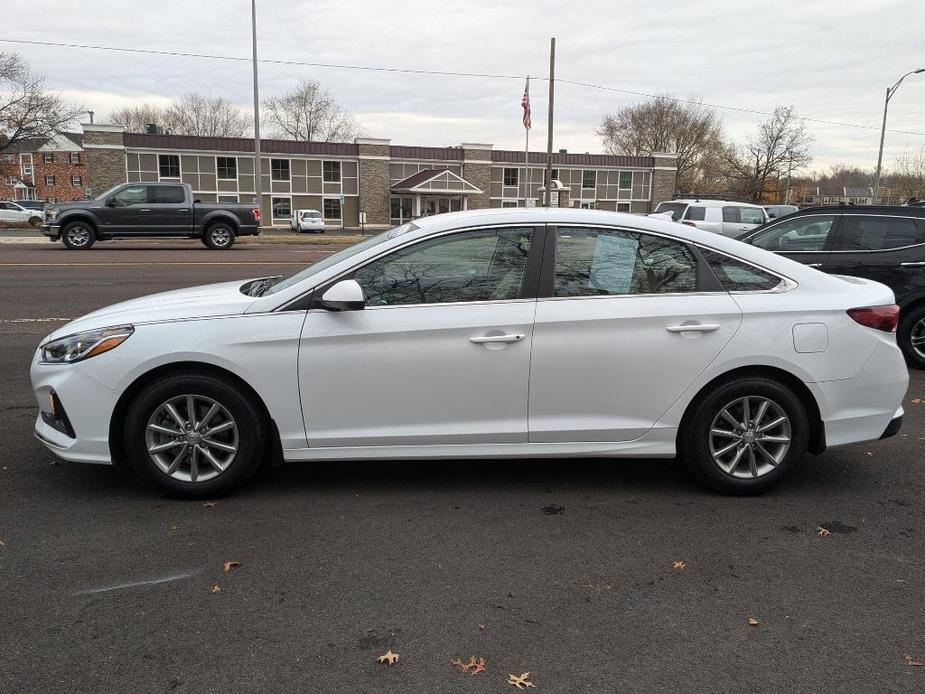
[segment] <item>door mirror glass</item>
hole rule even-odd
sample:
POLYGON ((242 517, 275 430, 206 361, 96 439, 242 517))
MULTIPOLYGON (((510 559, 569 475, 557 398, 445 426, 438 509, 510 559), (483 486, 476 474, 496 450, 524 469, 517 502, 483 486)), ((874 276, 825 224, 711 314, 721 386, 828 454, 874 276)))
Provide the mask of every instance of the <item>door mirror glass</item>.
POLYGON ((336 283, 325 291, 322 297, 322 308, 331 311, 350 311, 363 309, 366 303, 363 290, 359 283, 353 279, 347 279, 336 283))

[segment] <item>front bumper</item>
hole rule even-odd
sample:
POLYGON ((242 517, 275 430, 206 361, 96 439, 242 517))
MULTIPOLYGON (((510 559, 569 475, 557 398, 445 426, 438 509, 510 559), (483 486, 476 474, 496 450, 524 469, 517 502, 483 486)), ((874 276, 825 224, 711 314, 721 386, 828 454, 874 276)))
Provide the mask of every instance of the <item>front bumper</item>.
POLYGON ((44 223, 41 228, 41 233, 46 236, 50 238, 50 240, 55 241, 60 238, 60 225, 56 224, 52 224, 44 223))

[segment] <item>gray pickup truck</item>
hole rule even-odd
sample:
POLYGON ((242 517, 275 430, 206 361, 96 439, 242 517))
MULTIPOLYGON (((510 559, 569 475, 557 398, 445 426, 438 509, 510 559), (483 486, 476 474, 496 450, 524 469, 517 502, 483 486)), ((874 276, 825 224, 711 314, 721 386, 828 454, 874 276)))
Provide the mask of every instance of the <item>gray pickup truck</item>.
POLYGON ((45 209, 42 233, 53 241, 61 240, 69 250, 89 249, 95 241, 116 238, 199 238, 209 249, 222 250, 230 248, 238 236, 255 235, 260 233, 260 210, 256 205, 240 203, 202 203, 193 199, 191 186, 180 183, 128 183, 118 185, 92 200, 50 205, 45 209))

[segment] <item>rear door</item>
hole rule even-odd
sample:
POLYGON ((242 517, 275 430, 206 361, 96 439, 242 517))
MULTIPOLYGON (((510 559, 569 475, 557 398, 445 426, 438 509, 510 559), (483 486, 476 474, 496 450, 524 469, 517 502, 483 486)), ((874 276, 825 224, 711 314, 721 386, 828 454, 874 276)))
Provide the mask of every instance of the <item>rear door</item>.
POLYGON ((784 219, 769 225, 744 240, 752 245, 789 257, 794 260, 818 269, 827 271, 826 265, 835 237, 840 215, 832 214, 819 214, 817 215, 802 215, 798 217, 784 219))
POLYGON ((174 234, 181 235, 191 232, 191 206, 187 198, 186 189, 181 185, 159 185, 148 187, 148 212, 144 221, 146 225, 138 231, 150 234, 174 234))
POLYGON ((705 274, 688 245, 668 237, 625 229, 589 226, 550 227, 534 328, 529 395, 529 441, 534 442, 626 441, 643 436, 728 343, 741 322, 741 311, 728 293, 704 286, 705 274))
POLYGON ((723 235, 735 238, 757 227, 765 222, 765 214, 762 208, 754 207, 748 207, 727 205, 722 207, 723 226, 723 235))
POLYGON ((827 272, 861 277, 883 283, 892 288, 898 301, 902 301, 908 295, 925 287, 925 221, 909 217, 882 215, 865 215, 845 214, 838 231, 826 267, 827 272))

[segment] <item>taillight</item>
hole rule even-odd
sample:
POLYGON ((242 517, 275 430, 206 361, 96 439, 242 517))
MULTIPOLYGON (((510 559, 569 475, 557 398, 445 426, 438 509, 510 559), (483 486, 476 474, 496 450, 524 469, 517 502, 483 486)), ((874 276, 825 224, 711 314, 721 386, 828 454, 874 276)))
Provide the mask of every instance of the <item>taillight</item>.
POLYGON ((252 215, 253 215, 256 222, 260 222, 261 220, 261 211, 259 208, 255 208, 251 210, 252 215))
POLYGON ((847 311, 848 315, 859 324, 878 330, 891 333, 896 331, 898 322, 900 309, 896 304, 880 306, 852 308, 847 311))

